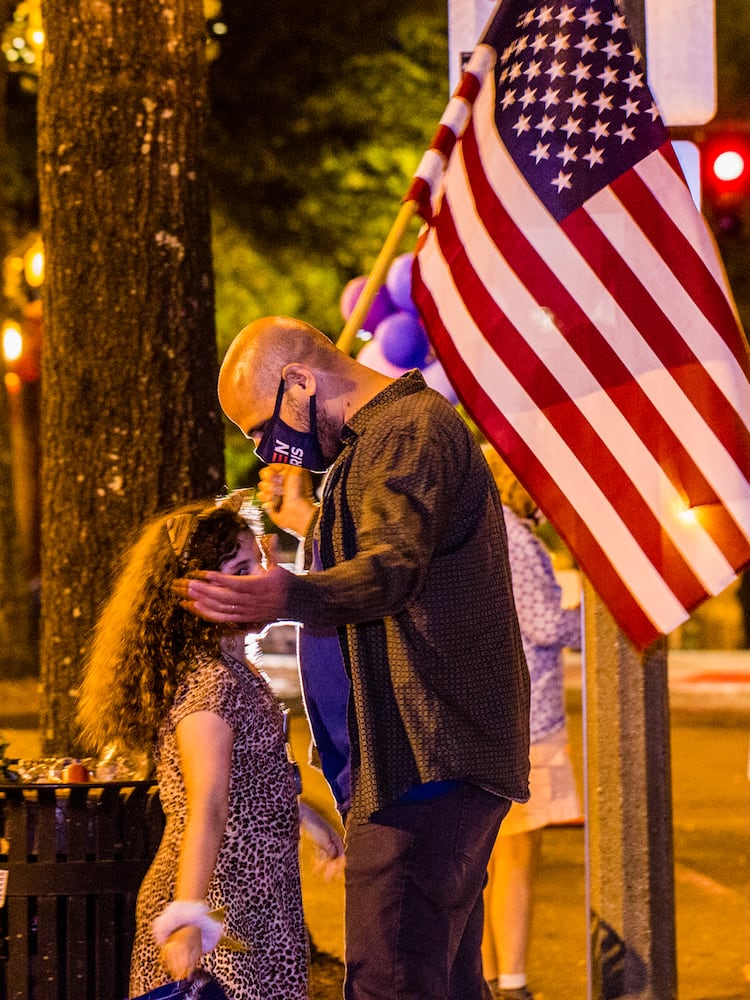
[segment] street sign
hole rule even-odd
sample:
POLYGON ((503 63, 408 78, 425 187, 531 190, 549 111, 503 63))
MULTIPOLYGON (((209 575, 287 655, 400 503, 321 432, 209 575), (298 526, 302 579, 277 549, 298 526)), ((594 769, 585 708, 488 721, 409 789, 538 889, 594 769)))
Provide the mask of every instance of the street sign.
POLYGON ((700 209, 702 196, 701 183, 701 169, 700 152, 697 145, 693 142, 685 140, 674 140, 673 146, 695 205, 700 209))
MULTIPOLYGON (((666 124, 670 126, 703 125, 712 119, 716 112, 717 97, 715 55, 715 0, 641 0, 644 8, 648 72, 648 81, 666 124)), ((448 0, 449 84, 451 93, 459 81, 464 64, 480 37, 496 6, 495 0, 448 0)))
POLYGON ((645 24, 648 73, 648 82, 666 124, 670 126, 685 126, 705 124, 715 116, 717 103, 715 44, 715 0, 645 0, 645 24))
POLYGON ((495 0, 448 0, 449 79, 449 87, 451 94, 460 80, 465 63, 476 45, 497 5, 495 0))

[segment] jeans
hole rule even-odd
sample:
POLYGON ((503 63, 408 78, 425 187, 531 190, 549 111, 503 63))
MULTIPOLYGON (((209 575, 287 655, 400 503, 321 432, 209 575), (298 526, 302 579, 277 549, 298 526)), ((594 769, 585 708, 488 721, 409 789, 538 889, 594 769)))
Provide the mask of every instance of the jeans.
POLYGON ((501 822, 510 807, 510 801, 467 783, 459 783, 453 789, 426 801, 402 802, 375 813, 366 824, 348 823, 346 842, 345 894, 346 976, 344 995, 347 1000, 485 1000, 490 996, 483 978, 480 947, 483 927, 483 892, 488 861, 501 822))

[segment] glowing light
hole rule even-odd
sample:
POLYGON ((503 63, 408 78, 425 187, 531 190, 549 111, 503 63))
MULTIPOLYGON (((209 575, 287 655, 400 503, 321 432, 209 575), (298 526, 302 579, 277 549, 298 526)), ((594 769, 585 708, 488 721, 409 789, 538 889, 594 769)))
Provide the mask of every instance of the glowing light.
POLYGON ((678 512, 677 516, 683 523, 694 526, 698 524, 697 512, 695 508, 687 508, 678 512))
POLYGON ((41 241, 36 241, 24 256, 24 269, 26 280, 31 287, 38 287, 44 282, 45 260, 43 247, 41 241))
POLYGON ((37 46, 41 48, 43 46, 45 39, 45 32, 40 29, 35 29, 31 34, 31 38, 33 43, 37 46))
POLYGON ((745 160, 741 153, 735 150, 726 150, 718 155, 713 162, 713 172, 718 179, 724 181, 731 181, 739 179, 743 174, 746 168, 745 160))
POLYGON ((227 34, 228 30, 227 25, 222 22, 215 22, 212 26, 212 31, 217 35, 223 35, 227 34))
POLYGON ((4 375, 4 380, 7 392, 11 395, 18 393, 21 387, 21 380, 18 374, 13 372, 9 372, 4 375))
POLYGON ((20 327, 12 321, 9 321, 4 324, 2 331, 2 343, 3 355, 6 361, 11 363, 16 361, 20 358, 23 351, 23 341, 20 327))

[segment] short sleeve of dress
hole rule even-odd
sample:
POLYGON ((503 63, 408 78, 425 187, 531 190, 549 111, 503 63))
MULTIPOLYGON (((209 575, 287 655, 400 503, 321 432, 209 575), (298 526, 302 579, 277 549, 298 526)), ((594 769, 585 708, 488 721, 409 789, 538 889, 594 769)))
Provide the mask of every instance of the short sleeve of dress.
POLYGON ((169 722, 172 727, 176 727, 180 721, 189 715, 199 712, 207 711, 220 716, 235 730, 239 710, 238 699, 237 681, 221 660, 210 660, 202 663, 183 680, 177 690, 169 716, 169 722))

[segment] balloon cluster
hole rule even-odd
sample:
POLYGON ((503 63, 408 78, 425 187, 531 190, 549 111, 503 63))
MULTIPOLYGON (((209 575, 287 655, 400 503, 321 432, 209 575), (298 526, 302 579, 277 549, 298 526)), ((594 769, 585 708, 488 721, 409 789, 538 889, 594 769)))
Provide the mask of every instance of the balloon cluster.
MULTIPOLYGON (((361 329, 368 338, 357 354, 357 360, 368 367, 392 377, 397 377, 412 368, 420 368, 428 385, 440 392, 453 404, 457 403, 457 397, 440 363, 435 359, 424 327, 411 294, 412 253, 405 253, 395 258, 389 268, 385 282, 378 291, 361 325, 361 329)), ((366 276, 358 276, 348 282, 340 296, 340 311, 345 321, 349 318, 361 294, 367 280, 366 276)))

